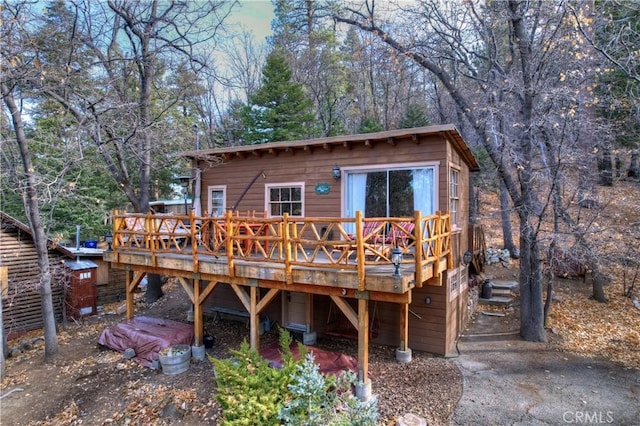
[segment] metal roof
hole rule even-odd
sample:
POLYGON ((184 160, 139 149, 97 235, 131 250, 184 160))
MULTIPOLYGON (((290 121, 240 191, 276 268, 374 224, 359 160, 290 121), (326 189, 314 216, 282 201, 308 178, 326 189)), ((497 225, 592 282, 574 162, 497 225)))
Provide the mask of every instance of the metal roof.
POLYGON ((99 266, 97 264, 91 261, 87 260, 65 260, 64 263, 65 267, 66 267, 72 270, 77 271, 76 270, 91 269, 97 268, 99 266))

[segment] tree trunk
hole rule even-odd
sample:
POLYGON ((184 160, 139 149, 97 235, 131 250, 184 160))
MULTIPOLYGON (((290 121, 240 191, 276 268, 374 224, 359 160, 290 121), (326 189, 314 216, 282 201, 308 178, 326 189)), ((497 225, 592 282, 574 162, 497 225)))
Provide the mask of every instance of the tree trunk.
POLYGON ((520 316, 520 334, 525 341, 546 342, 546 333, 544 327, 544 316, 542 282, 542 274, 539 248, 534 238, 534 234, 528 222, 521 225, 521 233, 520 248, 521 252, 520 263, 520 279, 519 277, 521 307, 520 316))
POLYGON ((615 157, 615 176, 618 180, 620 178, 622 174, 622 170, 623 164, 622 160, 617 154, 615 157))
POLYGON ((3 82, 0 86, 5 104, 11 114, 13 125, 25 175, 25 188, 24 207, 28 217, 37 255, 37 259, 40 275, 40 289, 45 345, 45 361, 49 359, 58 352, 55 317, 54 313, 51 286, 52 277, 48 254, 47 240, 40 214, 36 187, 37 183, 27 138, 24 129, 19 108, 7 85, 3 82))
POLYGON ((545 328, 547 327, 548 317, 552 303, 553 297, 553 279, 554 281, 553 273, 551 273, 549 278, 547 282, 547 292, 545 300, 544 309, 544 319, 543 323, 545 328))
POLYGON ((469 222, 472 224, 476 223, 477 219, 479 215, 479 208, 478 193, 476 193, 476 189, 472 182, 474 178, 470 177, 469 186, 469 222))
POLYGON ((145 294, 145 301, 148 303, 152 303, 156 301, 161 298, 164 294, 162 288, 164 281, 163 276, 156 274, 147 274, 147 288, 145 294))
POLYGON ((639 158, 640 156, 640 152, 638 151, 634 151, 631 155, 631 159, 629 168, 627 173, 627 177, 636 179, 640 179, 640 162, 639 158))
POLYGON ((609 145, 604 143, 601 147, 602 153, 598 160, 598 168, 599 184, 605 186, 613 186, 612 153, 609 145))
POLYGON ((509 201, 509 194, 503 181, 500 181, 500 196, 501 216, 504 248, 507 249, 512 257, 517 259, 519 255, 518 249, 515 245, 513 237, 510 213, 511 213, 511 209, 509 201))
POLYGON ((593 282, 592 287, 592 299, 593 299, 601 303, 605 303, 609 301, 605 294, 604 290, 604 286, 608 281, 604 275, 600 272, 599 267, 595 266, 592 271, 593 282))

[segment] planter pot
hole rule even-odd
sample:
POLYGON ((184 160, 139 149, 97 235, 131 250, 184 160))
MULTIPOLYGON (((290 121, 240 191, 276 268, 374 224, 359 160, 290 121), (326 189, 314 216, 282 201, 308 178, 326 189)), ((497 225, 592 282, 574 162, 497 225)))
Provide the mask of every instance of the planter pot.
POLYGON ((190 366, 191 352, 191 347, 188 345, 173 345, 161 350, 158 355, 163 374, 170 375, 178 374, 188 370, 190 366))
POLYGON ((209 349, 213 347, 215 343, 215 339, 213 336, 209 335, 205 335, 203 338, 203 343, 205 348, 209 349))

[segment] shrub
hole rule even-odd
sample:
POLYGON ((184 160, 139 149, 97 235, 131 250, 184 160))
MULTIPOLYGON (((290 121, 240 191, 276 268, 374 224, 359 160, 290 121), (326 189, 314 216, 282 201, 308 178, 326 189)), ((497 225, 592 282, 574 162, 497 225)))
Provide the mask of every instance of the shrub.
POLYGON ((353 395, 353 388, 357 382, 355 374, 350 371, 342 371, 338 377, 321 375, 312 354, 308 354, 305 358, 303 363, 298 364, 294 379, 289 386, 290 396, 280 411, 279 417, 284 425, 333 426, 345 425, 354 426, 375 425, 378 419, 377 406, 377 400, 373 398, 366 402, 361 401, 353 395))
MULTIPOLYGON (((297 363, 294 359, 290 349, 292 340, 290 334, 285 330, 280 333, 280 347, 283 363, 280 369, 271 368, 268 362, 259 355, 257 351, 251 349, 245 339, 238 350, 232 351, 233 357, 225 360, 219 360, 209 356, 215 367, 218 392, 215 397, 221 405, 224 418, 222 424, 230 426, 253 425, 271 425, 279 423, 278 413, 289 393, 288 386, 293 378, 297 363)), ((305 353, 304 347, 300 347, 301 354, 305 353)))
POLYGON ((233 357, 226 360, 220 360, 210 357, 215 367, 218 392, 215 397, 221 405, 223 416, 222 425, 232 426, 285 424, 290 425, 375 425, 378 417, 376 399, 364 403, 353 396, 352 389, 356 382, 356 378, 353 372, 343 372, 338 377, 321 375, 312 355, 306 353, 306 348, 299 343, 300 358, 295 360, 290 349, 292 340, 290 334, 285 330, 280 331, 280 351, 283 363, 280 369, 274 368, 244 341, 239 349, 232 352, 233 357))

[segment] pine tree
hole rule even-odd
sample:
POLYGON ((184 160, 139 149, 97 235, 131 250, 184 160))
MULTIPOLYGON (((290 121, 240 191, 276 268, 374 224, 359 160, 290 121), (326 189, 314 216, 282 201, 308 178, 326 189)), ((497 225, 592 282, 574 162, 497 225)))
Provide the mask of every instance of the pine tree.
POLYGON ((417 104, 410 104, 406 109, 403 116, 399 122, 399 128, 409 128, 427 126, 430 124, 428 119, 426 116, 424 107, 417 104))
POLYGON ((384 130, 383 126, 374 119, 370 117, 365 117, 362 121, 358 130, 358 133, 370 133, 379 132, 384 130))
POLYGON ((301 84, 292 81, 292 72, 283 54, 276 50, 268 56, 263 72, 263 84, 249 100, 249 104, 244 108, 241 114, 245 129, 243 139, 245 144, 252 144, 269 142, 301 139, 306 138, 314 134, 314 115, 312 111, 312 103, 305 93, 301 84))

